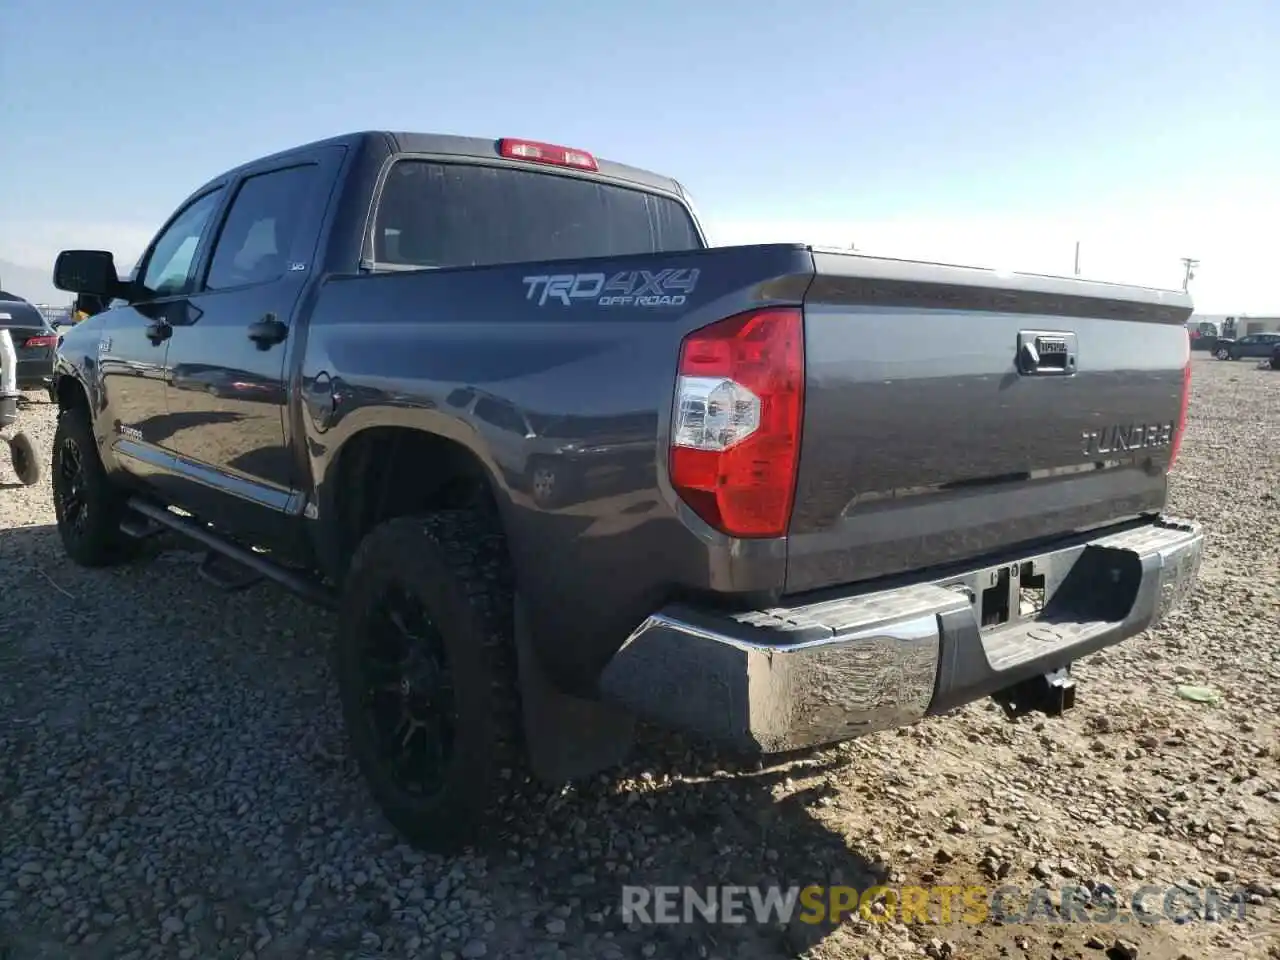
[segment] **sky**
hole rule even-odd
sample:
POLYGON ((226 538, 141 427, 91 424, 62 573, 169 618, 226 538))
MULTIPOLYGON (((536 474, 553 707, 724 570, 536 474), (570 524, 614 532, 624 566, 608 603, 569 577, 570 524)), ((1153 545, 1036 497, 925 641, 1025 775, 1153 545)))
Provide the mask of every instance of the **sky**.
POLYGON ((130 264, 172 209, 201 182, 240 161, 353 129, 391 129, 549 140, 677 177, 691 193, 714 243, 797 241, 855 246, 862 253, 1070 275, 1078 242, 1082 277, 1173 288, 1182 286, 1184 255, 1201 260, 1190 287, 1198 312, 1280 314, 1280 285, 1273 280, 1280 239, 1280 9, 1276 1, 1018 0, 809 0, 795 5, 754 0, 556 0, 459 4, 388 0, 361 3, 221 0, 219 4, 8 0, 0 17, 0 260, 48 271, 61 247, 105 247, 130 264))

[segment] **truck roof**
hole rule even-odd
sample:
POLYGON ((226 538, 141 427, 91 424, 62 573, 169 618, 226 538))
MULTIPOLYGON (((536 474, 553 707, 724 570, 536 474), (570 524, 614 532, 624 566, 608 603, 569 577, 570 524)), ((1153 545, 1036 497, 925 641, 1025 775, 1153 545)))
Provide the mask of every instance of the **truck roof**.
MULTIPOLYGON (((421 154, 503 160, 499 152, 499 139, 416 132, 374 131, 359 131, 335 136, 299 145, 265 156, 256 158, 222 174, 217 178, 238 173, 241 169, 267 161, 286 157, 294 153, 326 145, 340 145, 356 147, 378 140, 395 153, 421 154)), ((594 155, 601 175, 611 179, 627 181, 642 187, 683 195, 683 190, 677 180, 649 171, 603 159, 594 155)), ((590 152, 589 148, 569 145, 590 152)))

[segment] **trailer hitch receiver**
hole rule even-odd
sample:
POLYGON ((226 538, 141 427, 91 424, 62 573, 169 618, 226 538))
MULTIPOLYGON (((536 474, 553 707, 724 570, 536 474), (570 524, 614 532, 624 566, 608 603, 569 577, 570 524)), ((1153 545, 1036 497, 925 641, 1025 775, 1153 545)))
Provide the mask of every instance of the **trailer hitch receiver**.
POLYGON ((1030 713, 1037 712, 1053 717, 1060 716, 1075 705, 1076 684, 1070 675, 1070 667, 1064 667, 1059 669, 1021 682, 994 694, 993 698, 1003 709, 1007 717, 1011 720, 1030 713))

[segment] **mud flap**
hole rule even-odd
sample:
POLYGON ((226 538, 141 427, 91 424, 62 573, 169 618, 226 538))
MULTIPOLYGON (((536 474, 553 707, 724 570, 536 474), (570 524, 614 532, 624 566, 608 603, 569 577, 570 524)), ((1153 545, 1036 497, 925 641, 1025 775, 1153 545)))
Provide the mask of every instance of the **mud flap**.
POLYGON ((622 763, 631 749, 634 738, 635 717, 629 713, 608 704, 565 694, 554 687, 539 664, 531 640, 525 608, 518 594, 515 600, 515 636, 526 749, 530 766, 535 776, 551 785, 582 778, 622 763))

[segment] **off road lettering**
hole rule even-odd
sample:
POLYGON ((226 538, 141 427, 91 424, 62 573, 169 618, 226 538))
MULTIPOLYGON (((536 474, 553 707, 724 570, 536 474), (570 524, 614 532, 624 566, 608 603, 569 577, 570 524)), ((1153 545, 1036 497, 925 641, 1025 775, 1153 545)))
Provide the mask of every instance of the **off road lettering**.
POLYGON ((685 305, 688 297, 696 288, 700 272, 698 268, 668 269, 653 272, 645 270, 619 272, 608 278, 604 273, 591 273, 529 276, 523 278, 527 300, 536 302, 540 307, 552 302, 568 307, 578 302, 591 302, 603 307, 679 307, 685 305))

